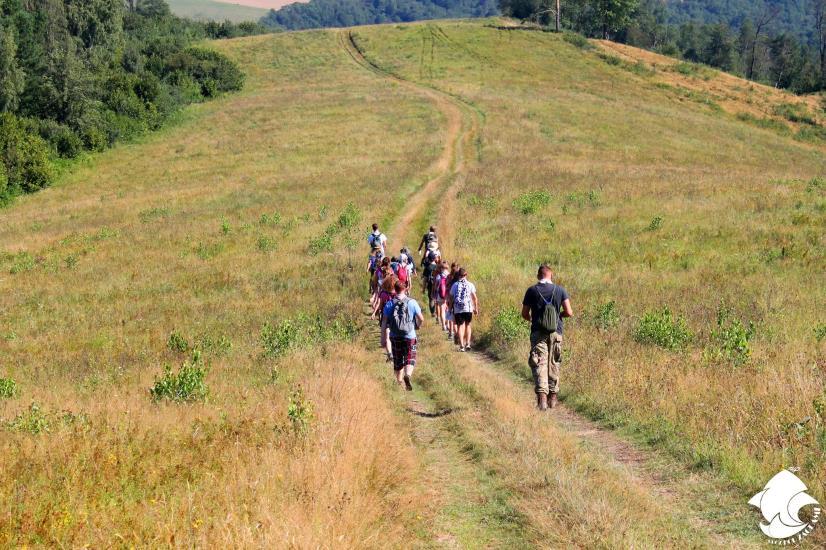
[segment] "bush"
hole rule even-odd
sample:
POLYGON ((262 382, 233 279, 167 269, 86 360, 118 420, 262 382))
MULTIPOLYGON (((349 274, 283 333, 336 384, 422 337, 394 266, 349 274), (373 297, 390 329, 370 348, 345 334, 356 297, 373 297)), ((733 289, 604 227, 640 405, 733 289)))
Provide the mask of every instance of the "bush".
POLYGON ((4 166, 6 185, 3 191, 5 195, 14 195, 38 190, 47 187, 52 181, 53 173, 49 157, 49 147, 42 138, 25 127, 21 120, 8 113, 0 113, 0 160, 4 166))
POLYGON ((816 121, 810 114, 806 106, 802 104, 783 103, 774 107, 774 114, 784 118, 792 122, 813 125, 817 125, 816 121))
POLYGON ((646 312, 640 320, 634 334, 634 339, 638 342, 646 344, 653 344, 666 349, 673 350, 682 349, 692 340, 693 336, 687 326, 685 319, 681 317, 674 317, 667 306, 661 310, 652 312, 646 312))
POLYGON ((815 327, 814 332, 816 340, 820 342, 826 339, 826 323, 820 323, 815 327))
POLYGON ((551 200, 551 195, 547 191, 541 190, 529 192, 518 197, 513 202, 513 206, 520 212, 525 215, 534 214, 549 204, 551 200))
POLYGON ((620 317, 616 307, 616 301, 612 300, 598 307, 594 315, 594 323, 596 327, 602 330, 607 330, 616 326, 619 324, 620 317))
POLYGON ((0 378, 0 399, 6 399, 15 397, 19 391, 19 387, 13 379, 9 378, 0 378))
POLYGON ((41 120, 39 126, 39 134, 45 141, 49 143, 58 155, 64 158, 74 158, 82 152, 83 148, 83 142, 79 136, 69 127, 50 120, 41 120))
POLYGON ((291 391, 290 399, 288 406, 287 415, 293 429, 296 434, 305 434, 313 417, 313 409, 312 404, 304 395, 303 391, 300 386, 291 391))
POLYGON ((177 373, 173 373, 170 365, 165 365, 162 376, 156 377, 153 385, 149 391, 154 402, 166 399, 177 402, 204 401, 208 395, 208 388, 205 380, 208 370, 204 365, 200 351, 197 350, 193 352, 191 361, 184 362, 177 373))
POLYGON ((732 311, 722 305, 718 310, 717 319, 717 328, 711 332, 711 337, 716 346, 712 353, 718 358, 737 366, 743 365, 748 359, 751 353, 749 343, 756 333, 756 328, 752 322, 745 324, 740 319, 732 318, 732 311))
POLYGON ((658 230, 662 226, 663 220, 662 216, 655 216, 650 223, 646 229, 646 230, 650 232, 658 230))
POLYGON ((170 335, 167 341, 167 347, 172 351, 180 353, 186 353, 190 348, 188 341, 179 333, 177 331, 173 331, 170 335))
POLYGON ((326 318, 319 315, 314 316, 302 313, 295 317, 286 319, 275 324, 265 323, 261 332, 261 342, 265 356, 275 358, 281 357, 291 351, 310 345, 315 345, 332 341, 352 339, 357 332, 357 328, 352 318, 344 315, 326 318))
POLYGON ((511 343, 520 339, 525 338, 529 335, 529 325, 522 319, 520 311, 512 306, 508 306, 498 311, 493 320, 493 326, 492 330, 495 341, 505 344, 511 343))
POLYGON ((563 32, 563 40, 568 43, 580 49, 587 50, 593 49, 593 47, 586 37, 578 33, 567 31, 563 32))
POLYGON ((213 97, 219 93, 239 90, 243 87, 244 75, 233 62, 218 52, 196 48, 190 48, 169 57, 165 69, 166 74, 182 73, 189 76, 201 86, 201 92, 204 97, 213 97))

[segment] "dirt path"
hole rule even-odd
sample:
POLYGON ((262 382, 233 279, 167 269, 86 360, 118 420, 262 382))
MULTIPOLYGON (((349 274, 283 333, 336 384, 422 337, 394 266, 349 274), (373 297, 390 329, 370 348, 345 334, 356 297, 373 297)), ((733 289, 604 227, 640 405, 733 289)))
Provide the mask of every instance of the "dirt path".
MULTIPOLYGON (((692 546, 750 547, 756 539, 743 535, 742 526, 752 519, 740 513, 739 495, 720 489, 716 477, 689 472, 651 451, 639 447, 564 406, 542 416, 533 411, 531 388, 513 378, 510 368, 480 353, 457 354, 432 323, 426 323, 420 337, 422 363, 428 366, 417 374, 424 392, 419 389, 408 400, 412 437, 422 447, 429 472, 434 508, 430 534, 436 546, 461 547, 484 540, 482 547, 541 540, 558 545, 584 545, 593 532, 615 520, 619 533, 603 534, 593 542, 623 544, 648 540, 653 545, 681 545, 690 540, 692 546), (522 485, 519 467, 528 461, 537 476, 563 476, 565 468, 575 471, 580 466, 564 453, 557 457, 561 471, 551 471, 541 464, 548 444, 572 450, 597 469, 589 479, 570 479, 565 482, 593 495, 564 495, 552 513, 560 518, 559 523, 545 521, 548 494, 522 485), (600 517, 601 525, 592 525, 581 517, 582 508, 599 507, 595 501, 613 500, 631 508, 600 517), (484 516, 484 501, 500 499, 510 515, 508 521, 497 523, 484 516), (661 509, 665 524, 635 526, 634 512, 661 509), (483 532, 473 531, 479 518, 487 524, 483 532), (466 456, 468 449, 485 449, 478 455, 466 456), (504 455, 505 462, 484 456, 504 455), (568 520, 569 524, 565 535, 559 532, 568 520)), ((351 31, 339 32, 340 44, 355 62, 380 77, 390 79, 427 97, 445 116, 446 134, 443 152, 430 168, 436 174, 414 193, 391 233, 404 239, 414 238, 415 224, 431 205, 437 207, 440 219, 453 221, 439 228, 442 248, 449 257, 458 258, 451 250, 455 238, 457 194, 464 183, 466 166, 476 161, 473 142, 482 127, 477 111, 457 97, 388 73, 361 52, 351 31)))

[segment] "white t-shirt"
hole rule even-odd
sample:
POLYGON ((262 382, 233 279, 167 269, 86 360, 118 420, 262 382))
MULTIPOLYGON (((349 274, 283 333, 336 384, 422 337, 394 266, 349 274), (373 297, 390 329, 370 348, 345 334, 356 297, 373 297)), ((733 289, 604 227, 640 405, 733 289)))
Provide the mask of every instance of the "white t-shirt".
POLYGON ((387 241, 387 237, 382 233, 376 233, 374 232, 370 234, 368 241, 373 245, 377 239, 383 254, 385 252, 385 245, 387 241))
POLYGON ((472 296, 476 294, 476 289, 474 284, 464 279, 454 282, 450 290, 450 294, 454 302, 454 306, 453 308, 455 313, 473 313, 473 303, 472 296))

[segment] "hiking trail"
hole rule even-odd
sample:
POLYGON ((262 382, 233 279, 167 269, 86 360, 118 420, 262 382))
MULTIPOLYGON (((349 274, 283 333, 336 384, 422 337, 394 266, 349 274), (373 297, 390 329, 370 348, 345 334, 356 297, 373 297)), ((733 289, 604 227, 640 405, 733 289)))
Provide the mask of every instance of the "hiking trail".
MULTIPOLYGON (((546 447, 572 448, 600 471, 593 477, 601 480, 595 491, 631 491, 641 507, 654 506, 697 535, 696 546, 754 547, 757 541, 744 533, 742 527, 751 518, 743 515, 736 491, 721 490, 716 475, 693 472, 652 450, 634 444, 563 405, 539 415, 534 406, 533 388, 513 376, 513 367, 480 352, 459 353, 428 318, 419 333, 419 367, 413 377, 416 390, 406 398, 411 436, 423 455, 429 480, 423 482, 432 503, 428 527, 430 541, 441 547, 464 547, 474 541, 482 546, 516 546, 540 540, 556 545, 578 543, 560 534, 556 520, 538 529, 552 502, 527 479, 519 479, 521 463, 542 460, 546 447), (487 513, 507 518, 503 521, 491 521, 487 513), (496 452, 506 452, 505 461, 495 458, 496 452), (488 508, 492 500, 498 508, 494 512, 488 508), (732 504, 720 510, 720 503, 732 504)), ((465 180, 466 166, 477 161, 473 143, 481 131, 481 114, 470 104, 442 90, 404 78, 381 67, 361 50, 352 31, 339 31, 339 44, 353 61, 380 78, 389 79, 428 98, 446 119, 444 149, 429 169, 434 175, 408 198, 405 209, 389 233, 394 244, 418 244, 417 223, 438 200, 440 247, 447 258, 455 258, 456 198, 465 180)), ((555 474, 550 458, 545 466, 533 466, 548 479, 555 474)), ((574 457, 561 456, 562 467, 579 468, 574 457)), ((375 371, 389 378, 389 368, 382 362, 375 371)), ((571 481, 587 489, 589 479, 571 481)), ((565 521, 566 511, 552 510, 565 521)), ((417 280, 413 297, 419 294, 417 280)))

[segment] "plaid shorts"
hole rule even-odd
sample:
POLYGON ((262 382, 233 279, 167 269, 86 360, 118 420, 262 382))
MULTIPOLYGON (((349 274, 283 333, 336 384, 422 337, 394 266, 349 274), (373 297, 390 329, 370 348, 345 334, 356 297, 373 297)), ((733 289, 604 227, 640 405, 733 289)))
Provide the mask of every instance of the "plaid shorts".
POLYGON ((403 337, 390 337, 393 358, 394 370, 400 370, 407 366, 415 366, 417 357, 417 340, 403 337))

